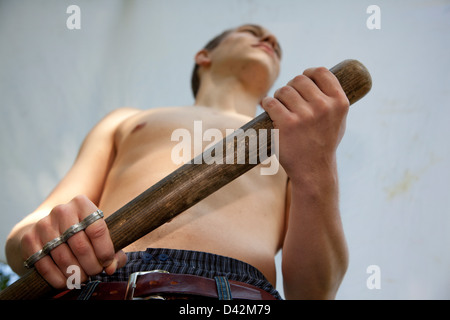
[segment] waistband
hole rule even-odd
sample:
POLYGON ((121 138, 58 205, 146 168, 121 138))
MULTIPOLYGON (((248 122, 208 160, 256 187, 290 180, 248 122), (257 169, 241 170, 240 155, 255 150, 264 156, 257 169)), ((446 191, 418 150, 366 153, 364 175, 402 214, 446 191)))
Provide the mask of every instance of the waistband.
POLYGON ((200 299, 231 300, 275 300, 276 298, 267 292, 259 288, 249 284, 226 279, 225 277, 216 277, 212 279, 198 276, 182 274, 171 274, 158 270, 133 273, 128 282, 109 282, 91 281, 86 284, 83 284, 81 290, 67 290, 60 293, 53 297, 53 299, 62 300, 152 300, 156 299, 161 300, 196 300, 200 299))
POLYGON ((163 270, 175 274, 182 274, 198 276, 213 279, 216 277, 225 277, 230 280, 246 283, 259 288, 269 293, 277 299, 282 299, 279 293, 259 270, 249 264, 239 260, 228 257, 210 253, 188 250, 181 250, 161 248, 148 248, 146 251, 126 252, 128 259, 127 264, 110 276, 104 273, 91 277, 91 281, 112 282, 119 282, 128 281, 129 276, 134 273, 140 271, 163 270))

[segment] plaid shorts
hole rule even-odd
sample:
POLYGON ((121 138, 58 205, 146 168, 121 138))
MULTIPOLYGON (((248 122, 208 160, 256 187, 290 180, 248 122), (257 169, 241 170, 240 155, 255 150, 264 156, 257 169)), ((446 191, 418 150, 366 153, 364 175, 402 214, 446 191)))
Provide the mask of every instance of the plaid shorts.
POLYGON ((282 299, 279 293, 264 276, 261 272, 254 267, 244 262, 231 258, 214 254, 196 251, 154 248, 150 248, 145 251, 131 252, 126 253, 128 258, 127 264, 123 267, 117 270, 113 275, 109 276, 104 273, 91 277, 91 281, 98 280, 104 282, 123 281, 127 281, 130 274, 140 271, 161 270, 167 271, 171 273, 195 275, 214 279, 215 276, 223 276, 231 280, 238 281, 250 284, 260 288, 268 292, 278 299, 282 299))

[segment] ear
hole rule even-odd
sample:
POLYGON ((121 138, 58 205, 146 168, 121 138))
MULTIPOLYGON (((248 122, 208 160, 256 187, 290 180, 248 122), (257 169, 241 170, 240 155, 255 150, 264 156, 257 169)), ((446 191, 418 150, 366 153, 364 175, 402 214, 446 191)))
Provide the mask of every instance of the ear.
POLYGON ((209 66, 211 63, 211 59, 209 51, 205 49, 201 49, 195 56, 195 62, 197 65, 205 67, 205 66, 209 66))

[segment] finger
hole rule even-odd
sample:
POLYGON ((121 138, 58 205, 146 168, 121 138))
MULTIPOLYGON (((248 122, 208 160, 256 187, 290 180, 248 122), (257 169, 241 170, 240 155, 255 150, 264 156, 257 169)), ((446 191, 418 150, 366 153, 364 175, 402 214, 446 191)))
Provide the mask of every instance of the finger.
MULTIPOLYGON (((102 267, 106 267, 113 263, 115 253, 114 248, 106 222, 102 219, 100 219, 87 226, 84 232, 93 250, 86 251, 86 259, 92 258, 92 253, 94 254, 98 262, 102 267)), ((80 196, 75 198, 71 201, 79 208, 79 215, 80 221, 99 210, 87 197, 80 196)), ((89 264, 89 268, 95 269, 97 264, 92 261, 89 264)))
POLYGON ((323 93, 314 82, 314 81, 307 76, 305 75, 298 75, 290 81, 288 82, 288 86, 292 87, 300 94, 303 99, 309 102, 315 101, 319 97, 323 95, 323 93))
POLYGON ((91 243, 96 256, 100 264, 104 267, 106 267, 113 263, 115 256, 114 246, 112 241, 110 235, 106 222, 102 219, 95 222, 91 225, 86 228, 85 233, 89 239, 91 243))
POLYGON ((127 257, 125 253, 121 250, 116 253, 113 261, 110 265, 105 268, 105 272, 109 275, 112 275, 117 269, 122 267, 126 264, 127 260, 127 257))
MULTIPOLYGON (((45 256, 38 261, 33 265, 40 274, 49 284, 55 288, 59 289, 63 288, 66 284, 66 278, 54 262, 49 256, 45 256)), ((44 244, 41 240, 37 232, 35 227, 27 233, 22 236, 21 243, 21 247, 24 261, 29 258, 29 257, 43 248, 44 244)))
POLYGON ((289 85, 282 87, 277 90, 274 95, 274 97, 282 103, 289 111, 294 112, 298 111, 298 109, 301 105, 305 103, 305 100, 296 89, 289 85))
MULTIPOLYGON (((81 279, 83 280, 88 279, 82 268, 79 262, 68 245, 66 243, 62 243, 51 251, 50 255, 63 274, 66 274, 69 266, 77 265, 81 270, 81 279)), ((78 212, 71 205, 65 204, 67 205, 60 205, 56 207, 51 211, 49 215, 52 220, 54 225, 57 225, 58 231, 59 236, 63 234, 67 229, 70 226, 74 224, 78 221, 78 212)))
MULTIPOLYGON (((103 267, 96 255, 94 248, 94 245, 86 232, 87 232, 90 227, 100 222, 104 223, 103 220, 97 220, 83 231, 78 232, 72 235, 67 241, 68 246, 77 260, 82 270, 88 275, 94 275, 103 271, 103 267)), ((67 204, 67 208, 70 208, 71 214, 67 214, 61 217, 60 231, 63 233, 76 224, 78 224, 89 215, 97 211, 97 207, 85 196, 77 196, 67 204)))
MULTIPOLYGON (((106 223, 103 219, 99 219, 87 227, 84 231, 86 237, 91 245, 92 250, 86 251, 86 258, 92 258, 92 253, 95 255, 97 263, 103 267, 110 265, 113 262, 115 253, 113 244, 106 223)), ((79 209, 79 217, 80 221, 98 210, 98 209, 86 196, 77 196, 72 201, 79 209)), ((92 261, 89 265, 95 270, 97 264, 92 261)))
POLYGON ((335 97, 342 94, 343 92, 342 88, 336 76, 327 69, 323 67, 317 68, 310 68, 305 70, 303 74, 307 77, 311 79, 324 94, 331 97, 335 97))
POLYGON ((67 278, 59 268, 54 262, 50 256, 46 256, 41 259, 35 263, 35 267, 39 274, 53 287, 57 289, 61 289, 66 287, 67 278))
POLYGON ((272 121, 275 128, 278 128, 278 123, 282 121, 286 118, 291 116, 291 112, 277 99, 270 97, 265 97, 262 101, 261 107, 267 112, 272 121))
POLYGON ((81 282, 87 281, 87 275, 84 271, 79 262, 68 245, 65 242, 51 251, 50 254, 51 257, 58 267, 61 272, 67 277, 68 276, 67 271, 70 266, 77 266, 80 268, 80 272, 81 282))
POLYGON ((103 267, 100 263, 96 256, 92 245, 87 236, 84 232, 80 232, 70 237, 67 242, 71 250, 78 261, 81 267, 87 275, 95 275, 103 271, 103 267))

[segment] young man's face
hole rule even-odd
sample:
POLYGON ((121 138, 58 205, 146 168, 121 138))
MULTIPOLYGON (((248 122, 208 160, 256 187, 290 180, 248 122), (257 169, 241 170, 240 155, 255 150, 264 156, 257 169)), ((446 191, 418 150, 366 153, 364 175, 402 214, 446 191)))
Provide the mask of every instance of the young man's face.
POLYGON ((231 70, 236 73, 243 72, 253 72, 255 76, 255 81, 264 81, 268 87, 267 90, 272 86, 278 76, 280 69, 281 49, 275 36, 265 29, 259 26, 253 25, 244 25, 239 27, 226 36, 218 46, 210 52, 210 57, 213 64, 221 66, 223 70, 231 70))

